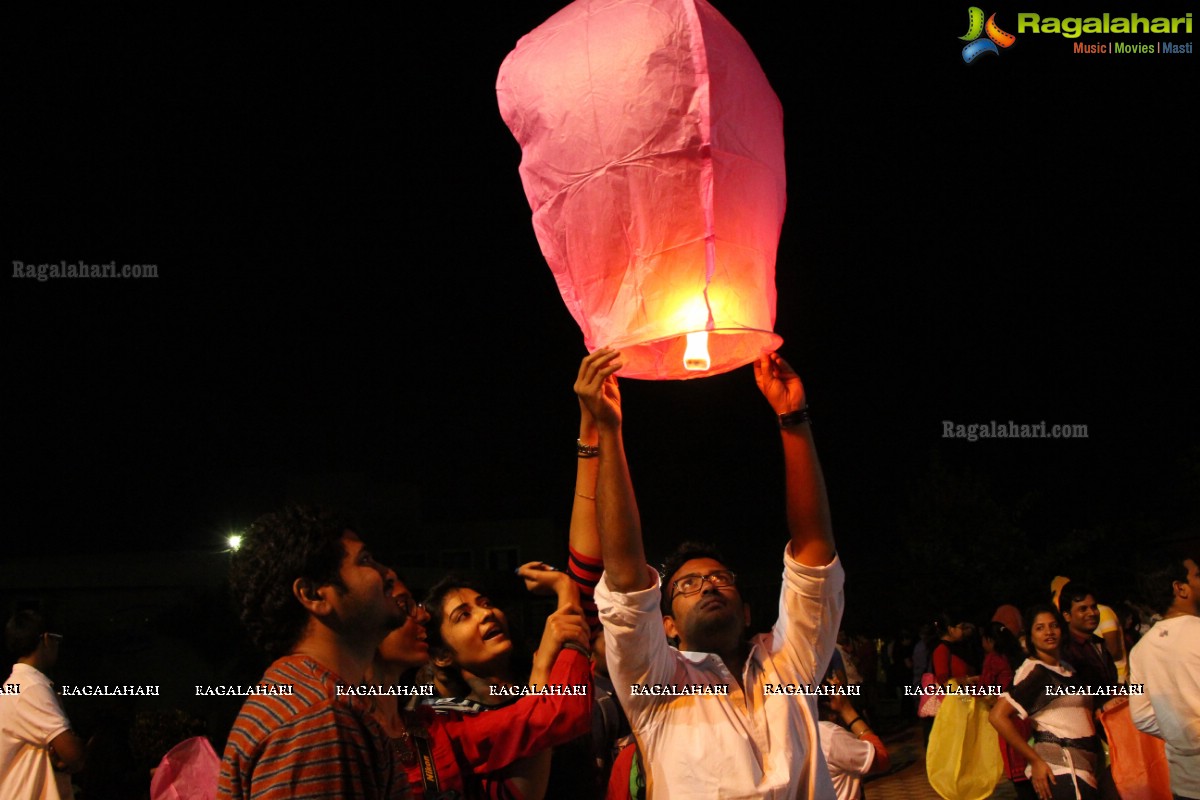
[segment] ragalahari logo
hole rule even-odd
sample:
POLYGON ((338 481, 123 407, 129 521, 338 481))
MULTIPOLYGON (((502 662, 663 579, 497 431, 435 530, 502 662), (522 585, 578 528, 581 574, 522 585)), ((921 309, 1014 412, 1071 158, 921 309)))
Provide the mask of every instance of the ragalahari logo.
POLYGON ((999 54, 999 48, 1009 48, 1015 41, 1016 37, 1000 29, 995 22, 995 13, 988 17, 985 24, 982 8, 971 6, 968 11, 968 33, 958 38, 969 43, 963 48, 962 55, 964 62, 969 64, 984 53, 999 54), (986 32, 987 39, 979 38, 986 32))

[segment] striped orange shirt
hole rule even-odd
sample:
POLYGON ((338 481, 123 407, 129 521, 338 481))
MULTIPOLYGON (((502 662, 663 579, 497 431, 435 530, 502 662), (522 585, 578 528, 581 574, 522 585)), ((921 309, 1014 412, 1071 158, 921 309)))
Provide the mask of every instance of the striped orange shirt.
POLYGON ((292 694, 248 696, 231 731, 224 752, 217 796, 239 800, 292 800, 340 798, 398 798, 406 796, 403 777, 397 780, 388 739, 372 715, 373 703, 369 698, 337 694, 337 685, 347 685, 338 676, 307 656, 290 655, 273 662, 259 684, 292 686, 292 694))

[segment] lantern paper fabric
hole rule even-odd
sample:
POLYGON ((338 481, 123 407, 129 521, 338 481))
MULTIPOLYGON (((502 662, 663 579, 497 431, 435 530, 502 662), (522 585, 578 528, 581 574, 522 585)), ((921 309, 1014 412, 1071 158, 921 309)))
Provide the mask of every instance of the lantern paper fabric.
POLYGON ((569 311, 580 326, 589 352, 606 345, 623 351, 623 376, 655 379, 688 378, 727 372, 777 348, 783 340, 773 333, 775 305, 774 267, 786 199, 781 106, 749 46, 729 22, 704 0, 576 0, 520 40, 501 66, 496 87, 501 115, 522 148, 520 174, 533 215, 535 233, 569 311), (706 332, 711 364, 705 371, 685 368, 686 333, 706 332))

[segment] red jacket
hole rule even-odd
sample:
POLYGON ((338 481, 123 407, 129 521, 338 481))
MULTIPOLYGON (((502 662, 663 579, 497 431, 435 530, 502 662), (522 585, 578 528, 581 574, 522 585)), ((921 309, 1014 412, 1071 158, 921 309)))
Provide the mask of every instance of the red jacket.
MULTIPOLYGON (((436 712, 428 706, 421 706, 419 712, 428 731, 440 790, 458 790, 466 799, 519 797, 505 782, 491 775, 521 759, 589 733, 591 721, 591 675, 589 660, 576 650, 564 648, 559 654, 547 682, 551 686, 587 686, 585 695, 563 694, 529 695, 505 707, 474 714, 456 712, 436 712)), ((407 773, 413 798, 426 798, 419 758, 416 763, 398 765, 407 773)))

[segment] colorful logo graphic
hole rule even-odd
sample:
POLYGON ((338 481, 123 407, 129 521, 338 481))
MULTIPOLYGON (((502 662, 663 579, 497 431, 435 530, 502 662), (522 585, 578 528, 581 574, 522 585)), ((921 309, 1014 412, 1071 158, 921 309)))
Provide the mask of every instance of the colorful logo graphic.
POLYGON ((995 13, 988 17, 985 24, 982 8, 971 6, 968 11, 968 32, 959 39, 970 43, 963 48, 962 55, 964 62, 969 64, 982 54, 986 53, 999 54, 999 48, 1009 48, 1015 41, 1016 37, 1000 29, 995 22, 995 13), (986 39, 979 38, 984 34, 988 35, 986 39))

